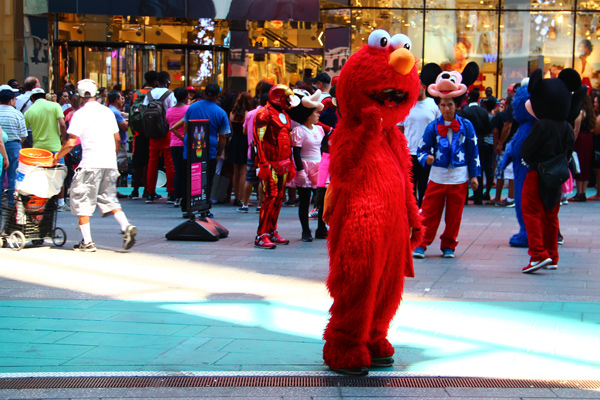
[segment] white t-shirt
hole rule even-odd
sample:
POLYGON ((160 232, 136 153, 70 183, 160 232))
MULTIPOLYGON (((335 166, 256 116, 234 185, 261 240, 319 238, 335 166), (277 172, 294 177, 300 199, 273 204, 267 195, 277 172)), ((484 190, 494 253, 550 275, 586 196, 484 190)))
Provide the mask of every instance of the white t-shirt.
MULTIPOLYGON (((170 107, 174 107, 177 103, 176 99, 173 92, 163 101, 165 113, 170 107)), ((151 91, 153 99, 157 100, 169 89, 165 88, 153 88, 151 91)), ((146 95, 143 104, 148 106, 149 102, 148 95, 146 95)))
POLYGON ((94 168, 117 169, 117 159, 114 134, 119 134, 119 129, 112 111, 108 108, 95 101, 90 101, 74 113, 67 132, 80 138, 82 147, 82 160, 78 167, 85 168, 94 168))
POLYGON ((412 155, 417 155, 417 149, 423 136, 425 129, 428 125, 430 123, 441 116, 441 112, 433 99, 428 97, 428 98, 417 102, 401 125, 404 125, 404 134, 407 139, 410 151, 412 155))

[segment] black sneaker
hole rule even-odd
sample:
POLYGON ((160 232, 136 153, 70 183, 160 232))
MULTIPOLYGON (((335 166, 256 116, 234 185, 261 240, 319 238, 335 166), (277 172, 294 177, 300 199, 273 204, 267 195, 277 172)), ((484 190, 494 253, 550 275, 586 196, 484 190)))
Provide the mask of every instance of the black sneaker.
POLYGON ((87 244, 83 242, 83 239, 82 241, 75 245, 74 246, 74 250, 78 251, 87 252, 95 252, 98 250, 97 249, 94 242, 87 243, 87 244))
POLYGON ((129 250, 135 243, 136 242, 135 237, 137 233, 137 228, 133 225, 129 224, 131 225, 128 225, 123 234, 123 247, 125 250, 129 250))
POLYGON ((174 195, 168 195, 166 204, 175 204, 176 199, 174 195))
POLYGON ((139 194, 138 190, 135 190, 127 197, 132 200, 137 200, 141 198, 139 194))

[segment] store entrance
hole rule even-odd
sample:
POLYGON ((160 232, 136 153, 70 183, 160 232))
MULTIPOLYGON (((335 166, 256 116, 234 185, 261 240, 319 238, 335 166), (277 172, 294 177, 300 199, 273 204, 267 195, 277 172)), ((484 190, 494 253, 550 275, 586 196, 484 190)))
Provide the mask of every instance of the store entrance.
POLYGON ((68 81, 76 84, 79 80, 87 78, 96 81, 100 87, 106 87, 109 91, 116 87, 120 90, 140 88, 144 83, 144 73, 149 70, 168 71, 171 77, 171 91, 177 87, 194 86, 200 88, 211 82, 215 82, 222 86, 227 78, 227 49, 222 48, 200 47, 192 46, 180 47, 160 45, 136 44, 63 42, 58 45, 58 52, 57 69, 53 87, 56 92, 68 81))

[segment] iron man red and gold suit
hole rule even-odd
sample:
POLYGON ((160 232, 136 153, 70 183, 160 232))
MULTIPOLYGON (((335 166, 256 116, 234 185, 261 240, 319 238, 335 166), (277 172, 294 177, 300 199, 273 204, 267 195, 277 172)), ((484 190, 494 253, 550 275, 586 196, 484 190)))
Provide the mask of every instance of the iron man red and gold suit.
POLYGON ((276 85, 269 92, 269 99, 265 107, 261 108, 255 116, 253 137, 254 145, 256 149, 257 174, 262 183, 265 196, 261 206, 255 247, 274 249, 278 243, 287 245, 289 240, 282 238, 277 231, 277 222, 284 196, 286 182, 293 180, 295 176, 295 167, 292 159, 291 132, 290 118, 285 111, 290 109, 293 96, 293 91, 284 85, 276 85))

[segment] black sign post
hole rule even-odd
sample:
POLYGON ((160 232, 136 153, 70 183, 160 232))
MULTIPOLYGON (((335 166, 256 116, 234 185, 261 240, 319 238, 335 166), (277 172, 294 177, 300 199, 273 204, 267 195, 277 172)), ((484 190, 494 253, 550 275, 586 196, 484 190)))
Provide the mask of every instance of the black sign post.
POLYGON ((190 219, 174 228, 165 235, 168 240, 207 241, 215 241, 228 236, 228 230, 209 217, 211 205, 209 199, 210 194, 206 192, 207 180, 207 170, 209 134, 209 120, 192 120, 187 123, 188 131, 184 150, 187 154, 186 208, 190 219))

